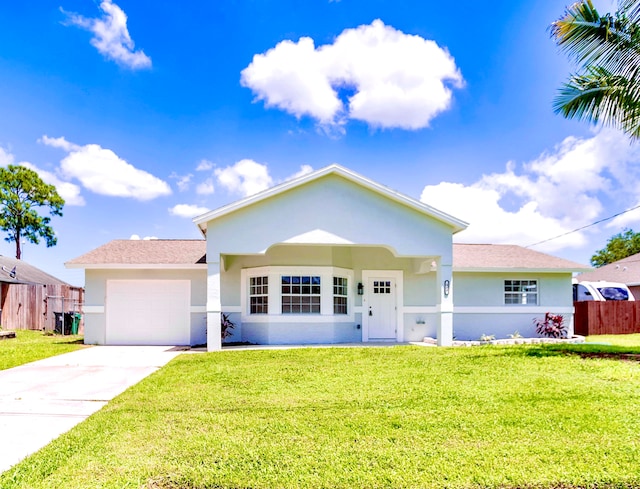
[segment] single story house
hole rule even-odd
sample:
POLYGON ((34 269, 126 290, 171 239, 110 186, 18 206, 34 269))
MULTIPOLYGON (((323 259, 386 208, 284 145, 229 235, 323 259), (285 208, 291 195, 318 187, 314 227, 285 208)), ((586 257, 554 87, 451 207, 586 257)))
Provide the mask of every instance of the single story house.
POLYGON ((517 330, 524 335, 534 334, 533 319, 549 312, 564 315, 571 329, 573 323, 572 274, 589 267, 517 246, 453 244, 453 235, 465 229, 467 223, 337 165, 331 165, 194 218, 205 240, 113 241, 65 264, 69 267, 86 269, 85 342, 101 344, 207 344, 210 350, 221 349, 221 314, 227 314, 236 325, 229 340, 263 344, 301 344, 388 341, 419 341, 428 336, 436 337, 439 345, 450 345, 453 339, 477 339, 483 334, 505 337, 517 330))
POLYGON ((0 325, 3 329, 14 330, 30 329, 35 330, 52 330, 63 327, 58 323, 59 318, 64 318, 64 313, 82 313, 83 288, 73 286, 21 260, 0 255, 0 325))
POLYGON ((579 274, 574 278, 579 282, 592 282, 603 281, 621 283, 625 284, 629 289, 637 300, 640 299, 640 253, 639 253, 597 268, 593 270, 579 274))

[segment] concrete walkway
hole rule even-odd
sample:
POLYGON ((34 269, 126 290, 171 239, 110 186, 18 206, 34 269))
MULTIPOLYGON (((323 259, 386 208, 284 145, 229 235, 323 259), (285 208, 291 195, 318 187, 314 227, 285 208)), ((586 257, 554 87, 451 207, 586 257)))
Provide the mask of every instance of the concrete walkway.
POLYGON ((108 401, 160 368, 182 352, 171 347, 145 346, 99 346, 76 351, 42 360, 0 372, 0 474, 27 456, 35 452, 103 407, 108 401))

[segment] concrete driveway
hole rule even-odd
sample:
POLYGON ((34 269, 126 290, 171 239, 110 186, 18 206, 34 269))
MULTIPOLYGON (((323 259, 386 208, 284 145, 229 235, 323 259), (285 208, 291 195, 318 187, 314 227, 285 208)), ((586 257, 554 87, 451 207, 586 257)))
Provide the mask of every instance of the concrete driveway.
POLYGON ((27 456, 35 452, 103 407, 108 401, 160 368, 182 352, 170 347, 146 346, 97 346, 49 358, 0 372, 0 474, 27 456))

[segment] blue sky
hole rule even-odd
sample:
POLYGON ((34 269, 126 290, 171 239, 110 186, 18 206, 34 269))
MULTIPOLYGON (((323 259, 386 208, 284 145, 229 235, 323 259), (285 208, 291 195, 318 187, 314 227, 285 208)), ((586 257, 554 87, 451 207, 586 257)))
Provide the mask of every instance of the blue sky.
MULTIPOLYGON (((63 218, 52 218, 59 242, 55 248, 25 243, 23 259, 71 283, 82 284, 82 272, 64 269, 63 263, 110 240, 135 237, 200 238, 190 218, 307 171, 337 163, 471 223, 469 228, 455 237, 461 242, 533 244, 636 206, 640 202, 638 162, 640 149, 620 134, 554 115, 551 106, 556 90, 574 68, 550 39, 548 25, 563 13, 565 3, 550 0, 477 2, 446 2, 361 0, 136 2, 131 0, 37 0, 0 4, 0 164, 19 163, 37 170, 46 181, 54 183, 67 202, 63 218)), ((533 248, 584 263, 614 234, 628 227, 639 229, 640 212, 632 212, 533 248)), ((14 244, 1 242, 0 254, 14 256, 14 244)), ((615 9, 612 1, 593 2, 603 11, 615 9)))

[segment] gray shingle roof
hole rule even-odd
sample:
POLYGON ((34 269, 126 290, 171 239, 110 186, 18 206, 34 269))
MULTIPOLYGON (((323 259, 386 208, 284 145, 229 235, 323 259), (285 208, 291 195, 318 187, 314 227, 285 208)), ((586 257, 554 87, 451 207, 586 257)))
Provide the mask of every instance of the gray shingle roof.
POLYGON ((640 285, 640 254, 636 254, 598 268, 590 272, 583 273, 577 276, 578 281, 599 281, 601 280, 613 282, 624 283, 628 285, 640 285))
MULTIPOLYGON (((157 240, 118 240, 112 241, 66 263, 71 268, 125 265, 135 265, 182 266, 206 263, 206 240, 171 240, 159 239, 157 240)), ((518 246, 512 245, 468 244, 454 244, 453 249, 454 271, 511 270, 572 271, 589 271, 590 267, 518 246)))
POLYGON ((533 270, 554 272, 559 271, 569 271, 574 272, 589 270, 588 266, 515 245, 487 244, 453 244, 453 265, 454 271, 495 270, 533 270))
POLYGON ((111 265, 193 265, 206 263, 206 240, 153 240, 114 240, 72 260, 65 263, 68 268, 85 268, 86 266, 111 265))
POLYGON ((13 258, 0 255, 0 282, 9 283, 29 283, 42 284, 65 285, 69 284, 23 261, 13 258), (15 277, 11 272, 15 269, 15 277))

